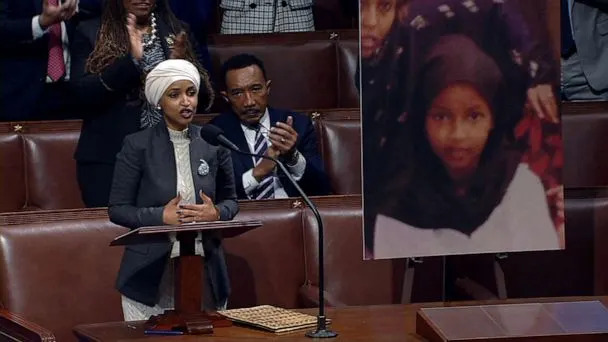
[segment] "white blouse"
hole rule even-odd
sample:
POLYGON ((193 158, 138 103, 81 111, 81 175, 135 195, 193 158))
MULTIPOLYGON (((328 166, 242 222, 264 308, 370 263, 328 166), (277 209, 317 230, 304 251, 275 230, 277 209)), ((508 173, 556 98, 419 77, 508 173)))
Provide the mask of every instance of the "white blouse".
POLYGON ((373 255, 375 259, 448 255, 455 254, 472 254, 540 250, 551 250, 560 248, 557 230, 551 218, 544 188, 539 178, 530 170, 526 164, 520 164, 500 204, 496 207, 487 220, 469 236, 456 230, 443 228, 433 229, 421 229, 384 215, 378 215, 375 222, 374 245, 373 255))

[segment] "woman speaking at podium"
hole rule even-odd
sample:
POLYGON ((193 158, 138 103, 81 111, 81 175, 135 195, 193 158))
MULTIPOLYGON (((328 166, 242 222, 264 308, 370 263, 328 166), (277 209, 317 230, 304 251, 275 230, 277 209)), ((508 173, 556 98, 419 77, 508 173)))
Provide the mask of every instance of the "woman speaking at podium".
MULTIPOLYGON (((233 219, 238 211, 238 207, 230 152, 224 148, 210 145, 200 137, 200 127, 191 124, 198 102, 197 98, 200 85, 200 74, 196 67, 188 61, 179 59, 169 59, 157 65, 146 77, 145 94, 148 101, 162 111, 163 119, 157 125, 127 136, 117 157, 108 210, 111 222, 131 228, 233 219)), ((122 307, 126 321, 147 319, 173 307, 173 258, 179 256, 179 243, 174 239, 170 242, 127 246, 121 263, 116 285, 122 296, 122 307)), ((225 308, 230 288, 223 250, 220 237, 203 235, 196 240, 196 254, 205 256, 204 305, 206 309, 218 310, 225 308)))

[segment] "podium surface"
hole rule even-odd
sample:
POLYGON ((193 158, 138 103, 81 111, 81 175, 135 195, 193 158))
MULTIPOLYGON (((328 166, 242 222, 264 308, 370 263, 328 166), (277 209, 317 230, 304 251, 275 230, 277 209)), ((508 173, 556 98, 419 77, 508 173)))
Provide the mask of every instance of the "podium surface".
POLYGON ((577 302, 541 303, 510 304, 432 308, 423 308, 417 313, 416 332, 432 342, 449 342, 496 341, 506 342, 541 341, 563 342, 608 341, 608 310, 600 301, 581 301, 577 302))
POLYGON ((137 228, 130 231, 115 238, 110 244, 110 246, 141 244, 163 242, 167 242, 167 234, 173 233, 204 232, 216 231, 220 233, 222 238, 229 238, 237 236, 249 230, 263 226, 260 220, 232 220, 230 221, 220 221, 191 223, 179 225, 174 225, 152 226, 137 228))

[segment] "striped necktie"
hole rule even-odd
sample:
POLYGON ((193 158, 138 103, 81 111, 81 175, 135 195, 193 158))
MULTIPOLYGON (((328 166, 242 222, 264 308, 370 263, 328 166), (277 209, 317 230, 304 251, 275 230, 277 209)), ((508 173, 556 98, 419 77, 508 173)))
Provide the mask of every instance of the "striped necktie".
MULTIPOLYGON (((274 172, 264 177, 261 181, 256 189, 251 193, 251 197, 255 199, 274 199, 274 172)), ((268 144, 266 139, 261 132, 261 130, 257 130, 256 135, 254 146, 254 153, 260 155, 264 155, 268 148, 268 144)), ((261 162, 262 158, 258 157, 253 157, 254 165, 255 167, 261 162)))

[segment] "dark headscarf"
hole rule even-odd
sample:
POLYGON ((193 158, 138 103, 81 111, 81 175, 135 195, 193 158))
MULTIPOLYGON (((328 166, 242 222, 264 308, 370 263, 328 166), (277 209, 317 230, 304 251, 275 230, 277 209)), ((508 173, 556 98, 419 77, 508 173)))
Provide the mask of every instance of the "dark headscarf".
POLYGON ((521 155, 511 143, 512 125, 503 111, 504 106, 500 101, 506 97, 501 71, 493 60, 487 55, 468 37, 460 35, 446 35, 437 42, 424 61, 423 66, 416 78, 421 81, 417 84, 412 110, 408 118, 407 132, 393 148, 412 152, 403 154, 406 158, 393 164, 393 169, 388 171, 395 177, 391 180, 386 180, 386 202, 379 207, 379 212, 420 228, 452 228, 469 235, 485 222, 502 199, 520 161, 521 155), (425 126, 426 114, 433 99, 444 89, 450 85, 463 82, 473 86, 488 103, 493 114, 494 127, 490 133, 476 171, 470 183, 465 197, 458 195, 452 180, 440 160, 431 149, 427 136, 425 126))

